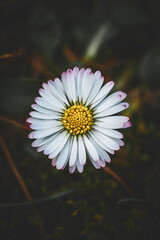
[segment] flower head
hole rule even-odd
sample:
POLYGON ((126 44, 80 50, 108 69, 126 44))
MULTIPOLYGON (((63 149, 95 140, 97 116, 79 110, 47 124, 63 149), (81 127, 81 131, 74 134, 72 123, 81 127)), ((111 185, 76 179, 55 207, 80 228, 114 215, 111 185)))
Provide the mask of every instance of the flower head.
POLYGON ((129 103, 122 102, 126 96, 125 92, 119 91, 114 93, 109 96, 108 95, 114 85, 113 81, 108 82, 102 87, 104 79, 101 75, 100 71, 93 73, 89 68, 85 70, 84 68, 80 69, 76 67, 72 70, 70 69, 62 73, 61 80, 57 78, 54 81, 50 80, 46 83, 41 84, 44 87, 39 90, 40 97, 35 98, 36 104, 31 105, 35 111, 30 112, 31 117, 26 120, 30 124, 30 128, 35 130, 29 134, 29 138, 36 139, 32 144, 33 147, 37 147, 37 151, 39 152, 43 151, 52 161, 52 165, 59 169, 64 169, 69 162, 69 172, 73 173, 77 167, 79 172, 82 172, 88 156, 94 167, 98 169, 105 166, 106 162, 111 162, 109 154, 114 154, 115 150, 119 150, 120 146, 124 145, 123 140, 122 142, 123 135, 115 129, 126 128, 132 126, 127 116, 112 116, 116 113, 118 113, 129 107, 129 103))

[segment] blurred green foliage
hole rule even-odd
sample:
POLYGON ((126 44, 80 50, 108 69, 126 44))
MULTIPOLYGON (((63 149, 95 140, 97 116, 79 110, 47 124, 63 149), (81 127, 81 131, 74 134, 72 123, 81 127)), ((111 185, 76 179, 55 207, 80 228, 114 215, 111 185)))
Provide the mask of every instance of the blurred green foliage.
MULTIPOLYGON (((0 5, 1 30, 0 35, 0 115, 15 120, 24 124, 30 110, 30 105, 38 94, 38 90, 43 82, 60 75, 62 71, 75 66, 91 67, 93 71, 99 69, 105 77, 105 82, 113 79, 116 83, 115 89, 127 91, 130 108, 125 112, 131 119, 133 125, 131 129, 124 130, 125 140, 125 146, 112 157, 112 163, 108 166, 118 174, 134 191, 136 200, 141 198, 144 202, 132 201, 127 201, 120 204, 116 207, 118 202, 122 199, 130 197, 118 182, 103 170, 96 170, 88 162, 83 174, 70 175, 67 169, 62 172, 52 168, 49 160, 30 146, 31 142, 27 138, 27 131, 1 121, 0 126, 0 133, 6 144, 12 157, 28 188, 33 199, 45 197, 79 186, 76 191, 62 198, 37 205, 38 211, 45 230, 46 238, 58 240, 63 239, 109 240, 160 239, 160 153, 159 149, 160 135, 159 121, 160 95, 159 83, 160 79, 160 16, 159 12, 160 6, 160 1, 156 0, 149 1, 139 0, 115 0, 111 1, 107 0, 68 1, 40 0, 31 1, 23 0, 1 0, 0 5)), ((33 208, 29 206, 13 208, 0 208, 0 240, 42 239, 39 228, 39 224, 35 217, 33 208)), ((27 201, 7 161, 3 151, 0 146, 0 175, 1 203, 10 203, 27 201)))

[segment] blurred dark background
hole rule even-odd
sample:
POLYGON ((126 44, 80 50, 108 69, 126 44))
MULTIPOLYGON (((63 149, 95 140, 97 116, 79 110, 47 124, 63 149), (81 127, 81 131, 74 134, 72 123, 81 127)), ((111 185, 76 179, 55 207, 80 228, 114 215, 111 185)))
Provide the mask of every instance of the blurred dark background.
POLYGON ((160 1, 156 0, 149 1, 137 0, 125 1, 94 0, 78 1, 72 0, 64 1, 46 0, 0 0, 0 165, 0 240, 54 239, 58 240, 62 239, 111 240, 132 240, 136 239, 149 240, 160 240, 160 154, 159 150, 160 138, 159 118, 160 102, 160 1), (106 82, 113 79, 116 83, 114 90, 122 90, 128 93, 127 100, 130 104, 130 108, 124 113, 130 117, 133 126, 129 129, 123 130, 125 146, 112 157, 112 162, 107 166, 124 180, 134 193, 130 195, 119 181, 102 169, 98 171, 88 163, 83 173, 70 175, 67 169, 63 171, 58 171, 52 167, 48 158, 31 147, 27 136, 28 131, 15 125, 19 123, 24 125, 34 99, 38 94, 38 90, 42 83, 60 76, 61 72, 75 66, 84 67, 90 67, 93 71, 100 70, 106 82), (40 199, 59 193, 65 193, 68 189, 77 188, 65 196, 39 203, 35 206, 20 206, 19 202, 27 201, 25 194, 15 176, 15 172, 11 166, 12 160, 23 179, 32 199, 40 199), (4 207, 4 203, 11 204, 4 207), (11 203, 17 203, 16 207, 11 203))

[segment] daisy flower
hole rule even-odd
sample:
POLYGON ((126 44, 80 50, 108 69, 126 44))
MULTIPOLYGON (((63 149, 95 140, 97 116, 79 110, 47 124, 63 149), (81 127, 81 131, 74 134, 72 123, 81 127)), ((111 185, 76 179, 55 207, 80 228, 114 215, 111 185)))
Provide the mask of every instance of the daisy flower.
POLYGON ((94 167, 98 169, 105 166, 106 162, 111 162, 110 157, 108 153, 113 154, 125 143, 122 141, 123 135, 115 129, 126 128, 132 126, 127 116, 113 116, 113 115, 122 111, 130 105, 126 102, 122 102, 126 96, 126 92, 118 91, 108 96, 115 83, 111 81, 102 86, 105 77, 101 76, 101 71, 92 72, 90 68, 87 69, 75 67, 73 70, 69 69, 61 74, 61 79, 57 78, 41 85, 44 87, 39 90, 40 97, 35 98, 35 103, 31 107, 35 110, 29 113, 31 117, 26 120, 34 131, 29 134, 29 139, 37 139, 32 143, 32 147, 36 147, 38 152, 43 151, 52 161, 52 165, 59 169, 64 169, 68 162, 69 166, 69 172, 73 173, 77 167, 79 172, 83 172, 84 166, 86 162, 87 155, 94 167))

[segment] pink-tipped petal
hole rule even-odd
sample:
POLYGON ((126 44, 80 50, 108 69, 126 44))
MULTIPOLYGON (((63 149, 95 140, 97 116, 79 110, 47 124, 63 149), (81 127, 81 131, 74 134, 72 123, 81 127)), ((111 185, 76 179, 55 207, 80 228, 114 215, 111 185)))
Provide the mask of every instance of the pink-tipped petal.
POLYGON ((132 123, 129 121, 123 123, 123 128, 127 128, 132 126, 132 123))
POLYGON ((56 166, 57 159, 55 158, 54 159, 53 158, 51 162, 52 166, 56 166))

